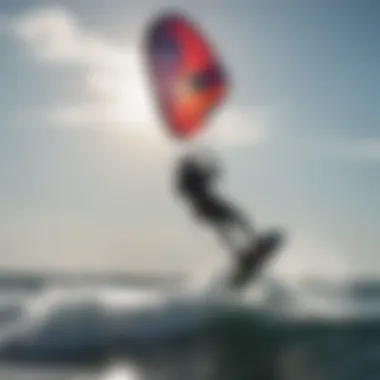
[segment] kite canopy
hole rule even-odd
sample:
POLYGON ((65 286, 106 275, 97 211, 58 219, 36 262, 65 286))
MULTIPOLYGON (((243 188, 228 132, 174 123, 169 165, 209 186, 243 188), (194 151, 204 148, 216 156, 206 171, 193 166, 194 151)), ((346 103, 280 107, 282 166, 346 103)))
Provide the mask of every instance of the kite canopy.
POLYGON ((146 49, 153 87, 161 114, 166 125, 172 135, 178 138, 183 139, 194 137, 204 129, 206 120, 226 96, 228 88, 226 75, 220 62, 203 37, 186 18, 178 14, 166 14, 156 19, 147 32, 146 49))

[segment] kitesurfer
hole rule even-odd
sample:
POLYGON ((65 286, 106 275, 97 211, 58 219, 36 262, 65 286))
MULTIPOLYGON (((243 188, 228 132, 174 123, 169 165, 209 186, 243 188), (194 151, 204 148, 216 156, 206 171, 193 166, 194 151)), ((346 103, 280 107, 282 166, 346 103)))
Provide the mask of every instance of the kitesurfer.
POLYGON ((236 253, 243 253, 247 247, 251 247, 255 237, 255 234, 252 226, 245 215, 231 202, 226 199, 215 190, 215 181, 221 176, 221 169, 217 162, 205 154, 189 153, 180 159, 176 174, 176 189, 177 193, 188 201, 198 219, 207 223, 215 227, 220 236, 228 246, 230 250, 236 253))
POLYGON ((254 276, 273 253, 282 245, 284 236, 283 232, 279 230, 272 230, 265 234, 257 234, 254 230, 252 225, 243 212, 238 209, 233 203, 227 200, 215 190, 215 181, 221 176, 221 169, 216 160, 210 160, 210 155, 190 153, 181 158, 176 172, 176 191, 189 202, 197 218, 215 227, 220 236, 234 255, 234 268, 229 279, 231 285, 235 288, 241 288, 254 276))

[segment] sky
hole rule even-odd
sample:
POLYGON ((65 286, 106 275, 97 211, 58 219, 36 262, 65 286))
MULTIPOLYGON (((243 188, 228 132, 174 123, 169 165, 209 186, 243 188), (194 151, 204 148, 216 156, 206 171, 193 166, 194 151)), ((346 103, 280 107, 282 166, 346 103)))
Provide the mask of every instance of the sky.
POLYGON ((172 170, 176 156, 187 148, 169 139, 155 109, 145 70, 142 41, 147 24, 160 10, 173 9, 184 12, 198 24, 213 44, 231 76, 232 88, 227 101, 211 119, 202 141, 217 150, 226 171, 220 188, 249 214, 258 230, 281 226, 288 232, 288 243, 272 269, 279 274, 333 274, 352 273, 379 274, 380 262, 380 174, 380 88, 378 80, 380 49, 378 42, 380 7, 377 1, 325 0, 310 2, 293 0, 243 1, 212 1, 80 0, 55 1, 19 0, 14 2, 0 2, 0 103, 2 119, 0 126, 0 265, 5 268, 120 271, 178 272, 185 273, 215 266, 229 258, 210 229, 195 223, 186 206, 172 194, 172 170))

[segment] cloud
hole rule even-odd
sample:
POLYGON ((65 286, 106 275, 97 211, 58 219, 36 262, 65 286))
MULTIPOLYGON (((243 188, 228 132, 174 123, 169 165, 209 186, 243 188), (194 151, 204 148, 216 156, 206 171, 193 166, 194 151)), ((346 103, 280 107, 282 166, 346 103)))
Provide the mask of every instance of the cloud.
POLYGON ((268 124, 269 112, 263 109, 246 107, 231 107, 223 109, 220 115, 216 117, 210 128, 205 132, 204 140, 211 144, 226 148, 231 147, 247 147, 264 142, 269 136, 269 129, 268 124))
MULTIPOLYGON (((111 124, 139 122, 133 118, 137 112, 130 112, 144 106, 142 99, 146 97, 144 90, 146 86, 143 80, 143 71, 136 52, 137 46, 116 44, 91 31, 85 29, 77 20, 73 14, 61 7, 53 7, 36 10, 18 17, 10 23, 10 30, 14 36, 26 44, 29 52, 33 57, 45 64, 53 65, 71 65, 75 67, 86 69, 81 72, 84 87, 89 90, 91 97, 86 103, 80 103, 59 105, 56 109, 48 110, 46 115, 65 125, 103 123, 107 122, 111 124)), ((147 109, 139 109, 141 118, 147 113, 147 109)))
POLYGON ((63 8, 59 7, 53 7, 49 8, 42 8, 20 16, 11 22, 10 26, 13 33, 27 44, 38 59, 61 63, 78 64, 85 66, 89 66, 121 68, 128 63, 129 54, 119 46, 115 46, 100 36, 87 31, 82 27, 71 13, 63 8))
MULTIPOLYGON (((157 129, 158 119, 150 94, 139 47, 139 41, 128 42, 127 44, 117 44, 99 34, 84 27, 70 11, 61 7, 52 7, 34 10, 11 21, 9 28, 13 36, 25 43, 31 55, 46 65, 70 65, 82 69, 82 84, 89 94, 88 99, 84 101, 58 105, 42 112, 40 119, 48 123, 65 127, 82 127, 101 128, 105 126, 124 130, 126 132, 140 133, 145 135, 150 134, 152 129, 157 129)), ((239 148, 256 144, 264 140, 266 119, 263 110, 248 109, 235 106, 225 106, 223 110, 210 121, 210 127, 202 140, 224 148, 239 148)), ((158 135, 153 133, 154 139, 158 135)))

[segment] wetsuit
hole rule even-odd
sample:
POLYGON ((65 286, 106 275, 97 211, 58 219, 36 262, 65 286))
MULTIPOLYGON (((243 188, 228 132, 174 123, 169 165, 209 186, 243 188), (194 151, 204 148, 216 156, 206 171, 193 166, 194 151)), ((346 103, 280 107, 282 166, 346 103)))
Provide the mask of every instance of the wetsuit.
POLYGON ((220 175, 220 168, 215 163, 207 164, 201 161, 201 157, 194 155, 188 155, 180 160, 176 174, 176 191, 183 197, 187 199, 196 215, 199 219, 206 222, 215 227, 223 240, 233 252, 238 253, 245 247, 253 241, 254 233, 251 225, 242 212, 238 210, 234 205, 221 197, 215 190, 213 186, 216 178, 220 175), (238 241, 239 235, 241 235, 243 242, 238 241))

